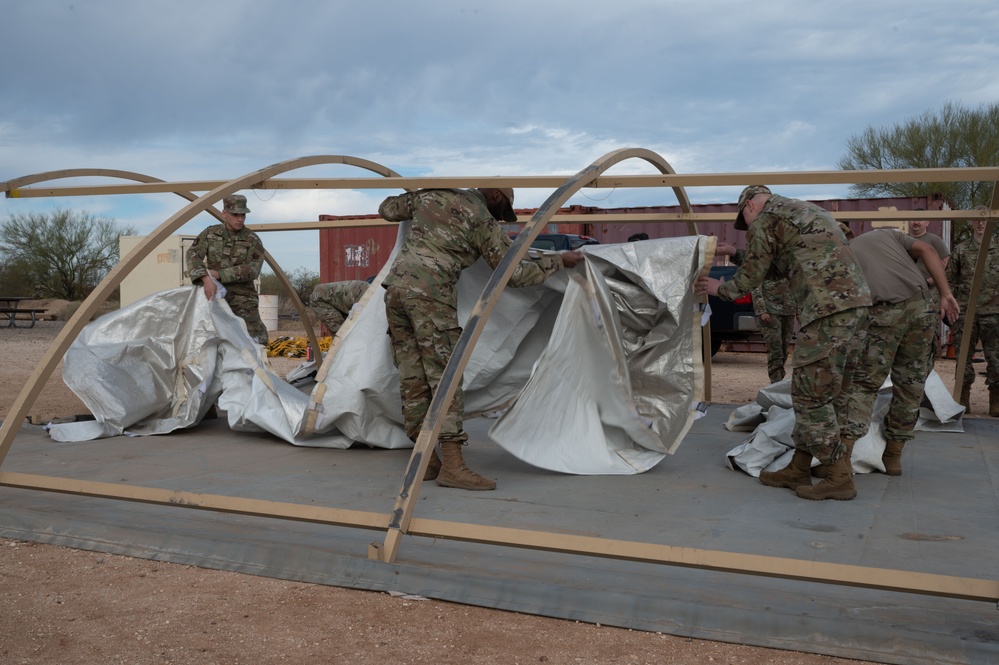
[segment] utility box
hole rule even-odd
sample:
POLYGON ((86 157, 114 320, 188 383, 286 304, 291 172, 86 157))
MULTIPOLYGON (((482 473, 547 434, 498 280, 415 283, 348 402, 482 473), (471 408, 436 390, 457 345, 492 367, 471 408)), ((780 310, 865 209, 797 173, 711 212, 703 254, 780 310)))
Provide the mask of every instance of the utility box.
MULTIPOLYGON (((190 279, 185 274, 187 270, 186 253, 197 237, 176 235, 169 237, 152 252, 122 281, 120 289, 120 303, 123 307, 156 292, 191 284, 190 279)), ((120 256, 124 259, 146 236, 120 236, 119 241, 120 256)))

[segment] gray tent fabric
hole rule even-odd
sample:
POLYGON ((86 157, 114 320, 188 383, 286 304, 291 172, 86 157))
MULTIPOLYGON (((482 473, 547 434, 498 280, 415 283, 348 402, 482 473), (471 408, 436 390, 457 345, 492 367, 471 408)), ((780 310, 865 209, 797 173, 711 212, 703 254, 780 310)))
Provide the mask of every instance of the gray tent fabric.
MULTIPOLYGON (((790 378, 760 389, 756 402, 739 407, 731 413, 725 427, 731 431, 751 431, 751 435, 726 454, 726 462, 731 469, 743 471, 756 478, 761 471, 775 471, 787 466, 793 455, 794 446, 791 436, 795 420, 791 405, 790 378)), ((923 402, 915 431, 962 432, 964 407, 955 402, 938 374, 933 370, 926 381, 923 402)), ((890 377, 879 391, 872 416, 872 422, 867 434, 856 442, 851 460, 854 473, 885 472, 881 457, 885 448, 883 420, 891 401, 890 377)), ((812 460, 813 467, 819 463, 817 459, 812 460)))
POLYGON ((551 338, 559 343, 550 344, 538 361, 533 374, 512 408, 491 427, 490 437, 514 455, 540 468, 576 474, 631 474, 644 472, 676 450, 697 414, 693 396, 698 386, 692 359, 699 356, 699 319, 690 286, 699 269, 696 238, 687 238, 688 243, 650 241, 592 248, 587 254, 586 278, 571 280, 551 338))
MULTIPOLYGON (((505 290, 488 320, 464 373, 467 415, 508 410, 495 424, 493 438, 510 452, 535 465, 568 473, 634 474, 647 470, 676 449, 691 425, 701 394, 699 318, 691 286, 705 262, 706 237, 696 237, 588 247, 583 268, 558 273, 541 286, 505 290)), ((199 287, 182 287, 155 294, 90 323, 66 353, 63 378, 93 413, 96 421, 51 425, 50 436, 59 441, 79 441, 125 433, 140 435, 161 434, 196 425, 216 401, 233 431, 266 432, 295 445, 344 449, 356 443, 388 448, 411 448, 402 426, 397 372, 392 363, 381 288, 352 318, 333 357, 326 359, 322 382, 305 393, 279 377, 222 298, 208 303, 199 287)), ((492 271, 481 261, 463 273, 459 287, 459 320, 464 324, 492 271)))

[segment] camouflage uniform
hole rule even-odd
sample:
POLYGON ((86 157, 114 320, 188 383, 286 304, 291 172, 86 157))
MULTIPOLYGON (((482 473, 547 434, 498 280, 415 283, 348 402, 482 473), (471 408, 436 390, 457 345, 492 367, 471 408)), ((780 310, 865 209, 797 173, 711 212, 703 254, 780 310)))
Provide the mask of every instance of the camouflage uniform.
POLYGON ((208 278, 210 268, 219 272, 219 281, 226 289, 226 300, 234 314, 244 320, 250 337, 260 344, 267 345, 269 336, 259 314, 259 300, 254 281, 259 275, 264 257, 264 248, 257 234, 244 227, 237 232, 230 231, 224 224, 216 224, 207 228, 200 233, 187 253, 190 279, 196 283, 203 278, 208 278))
POLYGON ((747 246, 742 264, 731 280, 720 285, 717 295, 729 301, 759 286, 771 273, 788 281, 792 298, 799 307, 799 328, 792 364, 792 402, 796 420, 792 436, 796 447, 829 464, 838 459, 845 449, 840 440, 838 411, 846 408, 843 386, 852 372, 862 346, 867 320, 867 308, 871 303, 869 287, 837 221, 826 211, 813 204, 772 194, 747 231, 747 246))
POLYGON ((353 306, 361 299, 368 287, 368 282, 357 280, 318 284, 313 290, 310 297, 310 305, 328 331, 330 335, 335 335, 348 316, 353 306))
MULTIPOLYGON (((796 310, 787 280, 776 276, 771 272, 763 282, 752 291, 754 310, 766 346, 768 357, 767 371, 772 384, 784 379, 788 348, 792 340, 796 310), (770 323, 764 322, 760 316, 765 313, 770 315, 770 323)), ((731 260, 737 266, 741 265, 745 257, 745 249, 737 249, 731 260)))
MULTIPOLYGON (((390 221, 414 221, 383 285, 386 289, 385 301, 394 362, 400 373, 403 413, 407 435, 415 441, 428 411, 431 400, 461 332, 457 316, 457 282, 462 271, 481 257, 495 269, 512 242, 491 214, 481 193, 475 190, 428 189, 387 198, 379 207, 381 217, 390 221)), ((509 281, 511 287, 541 284, 550 275, 563 267, 561 257, 553 256, 534 261, 522 260, 509 281)), ((463 390, 458 386, 439 434, 439 440, 463 442, 468 438, 462 427, 463 390)))
MULTIPOLYGON (((917 240, 929 244, 936 250, 937 254, 942 261, 950 257, 950 250, 939 236, 931 233, 925 233, 920 236, 910 236, 917 240)), ((929 344, 929 360, 927 366, 927 375, 931 371, 939 351, 940 325, 938 320, 933 329, 933 336, 929 344)), ((940 295, 937 286, 931 285, 929 291, 931 302, 931 309, 936 312, 940 312, 940 295)), ((931 277, 923 261, 919 258, 917 265, 924 279, 929 286, 931 277)))
POLYGON ((752 293, 754 308, 767 351, 768 357, 767 370, 771 384, 781 381, 785 375, 785 366, 793 334, 796 311, 790 295, 790 287, 786 279, 765 279, 752 293), (769 322, 765 322, 762 318, 763 313, 769 315, 769 322))
POLYGON ((938 321, 939 305, 934 309, 926 280, 912 260, 910 250, 916 239, 894 229, 869 231, 850 242, 865 274, 872 276, 870 286, 874 302, 869 309, 869 323, 861 358, 846 390, 848 407, 841 417, 843 438, 854 440, 862 438, 868 431, 878 391, 890 374, 892 383, 892 399, 885 421, 885 439, 904 443, 912 439, 922 397, 930 358, 924 351, 933 338, 938 321), (905 288, 891 297, 904 299, 891 302, 882 295, 881 285, 875 282, 875 267, 870 265, 874 260, 883 266, 897 267, 892 273, 905 288))
MULTIPOLYGON (((965 367, 964 385, 969 386, 975 381, 975 373, 971 361, 974 349, 981 340, 987 366, 986 383, 991 391, 999 390, 999 239, 994 238, 990 244, 977 300, 972 332, 969 344, 972 351, 968 355, 968 361, 965 367)), ((970 293, 980 245, 972 236, 960 242, 954 247, 947 268, 947 278, 964 314, 970 299, 970 293)), ((964 316, 953 327, 954 340, 960 342, 963 331, 964 316)))

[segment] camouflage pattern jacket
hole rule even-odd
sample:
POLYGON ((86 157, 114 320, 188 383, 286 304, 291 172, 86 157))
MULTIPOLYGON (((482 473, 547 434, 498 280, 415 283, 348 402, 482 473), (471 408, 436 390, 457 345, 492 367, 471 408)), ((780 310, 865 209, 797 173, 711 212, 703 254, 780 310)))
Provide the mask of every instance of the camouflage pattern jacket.
MULTIPOLYGON (((413 220, 413 224, 383 284, 404 289, 409 297, 427 298, 457 308, 457 283, 462 271, 481 257, 495 269, 513 242, 488 210, 485 199, 477 190, 426 189, 386 198, 379 207, 381 218, 391 221, 413 220)), ((564 267, 560 257, 550 256, 536 261, 524 259, 515 270, 509 282, 511 286, 528 286, 542 283, 548 276, 564 267)))
MULTIPOLYGON (((947 278, 961 307, 962 315, 968 306, 980 245, 972 235, 958 243, 951 252, 951 257, 946 269, 947 278)), ((999 314, 999 238, 993 238, 989 248, 976 305, 976 317, 999 314)))
MULTIPOLYGON (((790 293, 790 286, 787 280, 775 275, 773 265, 762 283, 751 291, 754 308, 754 313, 758 316, 765 313, 780 316, 793 316, 797 314, 797 309, 790 293)), ((737 249, 731 261, 739 267, 745 259, 745 249, 737 249)))
POLYGON ((767 278, 752 292, 754 311, 757 316, 765 313, 778 316, 794 316, 797 311, 790 292, 790 286, 787 280, 782 278, 774 279, 767 278))
POLYGON ((193 283, 208 275, 208 269, 219 271, 219 281, 226 287, 227 295, 257 297, 254 281, 259 276, 264 258, 264 251, 262 243, 256 234, 244 227, 237 232, 233 232, 227 229, 223 223, 208 227, 201 232, 187 252, 187 260, 189 267, 189 275, 193 283))
POLYGON ((742 263, 733 278, 719 287, 718 296, 730 301, 756 288, 767 278, 782 277, 788 280, 793 301, 800 306, 799 321, 802 328, 817 319, 839 312, 871 304, 870 289, 838 223, 832 215, 815 204, 772 194, 747 231, 747 246, 742 263))

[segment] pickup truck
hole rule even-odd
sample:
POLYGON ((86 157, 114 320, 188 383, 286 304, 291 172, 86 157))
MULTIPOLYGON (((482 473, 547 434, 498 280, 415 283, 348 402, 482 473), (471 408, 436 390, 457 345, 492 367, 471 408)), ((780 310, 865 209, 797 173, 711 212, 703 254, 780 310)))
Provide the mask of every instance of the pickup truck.
MULTIPOLYGON (((574 250, 585 245, 600 244, 598 240, 589 236, 572 234, 540 234, 532 243, 532 248, 551 251, 561 251, 574 250)), ((517 234, 511 232, 510 237, 515 238, 517 234)))

